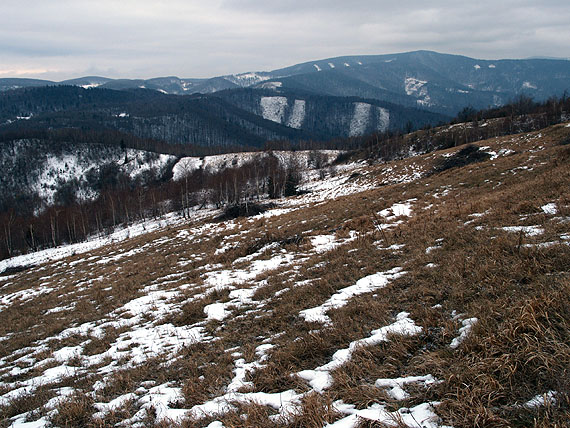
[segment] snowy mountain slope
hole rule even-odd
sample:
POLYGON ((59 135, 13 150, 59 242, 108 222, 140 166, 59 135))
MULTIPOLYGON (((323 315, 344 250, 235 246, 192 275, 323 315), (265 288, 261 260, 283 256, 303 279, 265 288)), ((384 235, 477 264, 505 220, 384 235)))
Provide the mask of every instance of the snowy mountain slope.
MULTIPOLYGON (((315 136, 357 136, 369 134, 379 131, 403 129, 410 122, 415 127, 422 127, 421 123, 429 122, 435 124, 444 119, 443 115, 437 116, 429 112, 415 108, 420 105, 414 98, 413 104, 414 108, 408 108, 384 102, 366 99, 340 97, 318 96, 313 93, 299 90, 286 89, 279 86, 270 89, 265 82, 260 87, 239 90, 223 91, 214 95, 236 106, 279 124, 310 133, 315 136)), ((421 97, 418 101, 422 100, 429 98, 421 97)))
POLYGON ((104 179, 110 180, 114 174, 122 174, 131 181, 149 182, 165 175, 177 158, 173 156, 132 149, 122 149, 116 146, 92 146, 88 144, 56 144, 34 140, 20 140, 0 145, 0 163, 2 171, 11 172, 0 175, 2 187, 0 194, 4 199, 27 193, 39 197, 45 206, 54 204, 56 196, 75 199, 79 201, 94 200, 99 194, 100 171, 104 168, 109 176, 104 179))
MULTIPOLYGON (((84 86, 100 85, 112 89, 148 88, 171 94, 213 93, 218 91, 248 87, 280 87, 308 91, 318 94, 336 96, 352 96, 379 100, 406 106, 416 106, 453 116, 464 107, 470 105, 478 109, 506 103, 522 94, 528 95, 540 100, 562 95, 564 91, 570 89, 570 61, 561 59, 481 60, 462 56, 445 54, 428 51, 416 51, 403 53, 380 55, 350 56, 322 59, 271 71, 259 72, 248 72, 204 79, 181 79, 177 77, 164 77, 144 80, 114 79, 99 78, 94 84, 90 77, 71 80, 60 83, 84 86)), ((0 79, 0 91, 20 87, 51 85, 55 82, 20 79, 0 79)))
MULTIPOLYGON (((42 138, 53 130, 73 128, 103 134, 102 138, 120 141, 122 139, 153 140, 172 144, 224 149, 228 147, 263 147, 267 141, 324 141, 349 135, 351 120, 354 114, 354 102, 364 102, 390 112, 379 121, 375 112, 360 131, 364 134, 386 129, 401 130, 410 123, 417 128, 447 120, 447 116, 377 101, 318 96, 309 93, 289 90, 237 89, 222 91, 209 95, 174 96, 143 89, 123 91, 96 88, 86 89, 68 86, 60 86, 0 92, 0 138, 18 139, 37 135, 42 138), (110 129, 126 135, 109 137, 110 129)), ((199 149, 191 148, 194 153, 200 153, 199 149)), ((200 150, 212 153, 211 149, 200 150)))
POLYGON ((306 151, 291 152, 285 151, 257 152, 251 152, 233 153, 200 157, 182 157, 173 167, 173 180, 180 180, 187 174, 200 169, 213 173, 221 172, 227 168, 238 168, 256 159, 265 158, 272 156, 276 157, 282 167, 285 168, 293 162, 299 167, 301 172, 307 173, 306 170, 311 168, 311 157, 313 153, 318 153, 322 158, 323 167, 329 165, 337 158, 341 151, 337 150, 330 150, 306 151))
POLYGON ((565 308, 568 285, 566 268, 570 259, 567 185, 570 173, 562 161, 570 156, 562 142, 570 138, 570 127, 561 125, 544 130, 483 141, 477 150, 489 154, 488 159, 436 173, 434 168, 447 159, 460 159, 463 146, 372 167, 363 162, 304 183, 310 193, 276 202, 277 207, 254 217, 217 221, 217 212, 197 211, 194 219, 171 219, 170 226, 0 277, 0 414, 5 425, 38 427, 95 424, 133 426, 306 426, 313 420, 316 426, 357 427, 361 423, 435 427, 489 424, 500 418, 507 424, 532 422, 564 424, 567 413, 567 393, 563 384, 569 319, 565 308), (505 393, 489 402, 499 387, 505 393))

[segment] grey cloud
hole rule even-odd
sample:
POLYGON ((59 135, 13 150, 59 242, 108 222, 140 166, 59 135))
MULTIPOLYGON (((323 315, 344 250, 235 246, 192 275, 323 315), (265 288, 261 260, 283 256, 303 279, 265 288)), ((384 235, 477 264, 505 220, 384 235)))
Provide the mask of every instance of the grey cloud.
POLYGON ((47 69, 72 78, 91 69, 113 72, 109 77, 149 77, 174 74, 184 77, 202 77, 253 70, 267 70, 287 66, 299 62, 341 55, 390 53, 420 49, 428 49, 482 58, 523 57, 538 55, 569 57, 570 9, 565 1, 546 1, 539 4, 526 0, 501 2, 486 0, 466 3, 448 0, 389 2, 385 1, 295 0, 284 2, 215 0, 208 2, 173 0, 169 1, 125 0, 121 2, 76 0, 29 1, 26 9, 13 0, 3 0, 0 6, 0 58, 3 70, 32 69, 47 69))

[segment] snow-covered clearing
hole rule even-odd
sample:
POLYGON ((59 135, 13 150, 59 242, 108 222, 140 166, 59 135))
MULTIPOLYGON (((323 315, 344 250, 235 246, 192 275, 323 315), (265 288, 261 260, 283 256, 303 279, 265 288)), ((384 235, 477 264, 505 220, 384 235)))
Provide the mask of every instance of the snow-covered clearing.
POLYGON ((390 113, 388 109, 377 107, 377 112, 378 120, 377 118, 378 123, 377 128, 378 131, 383 132, 387 130, 389 126, 390 122, 390 113))
POLYGON ((283 122, 288 101, 286 97, 274 96, 276 97, 262 97, 260 101, 261 112, 263 118, 275 122, 279 123, 283 123, 283 122))
POLYGON ((287 122, 287 126, 297 129, 300 129, 302 125, 305 118, 305 107, 306 103, 305 100, 300 100, 296 99, 294 103, 292 111, 287 122))
POLYGON ((424 95, 426 94, 422 94, 422 89, 427 83, 427 81, 426 81, 411 77, 409 77, 404 80, 405 91, 407 95, 424 95))
POLYGON ((370 114, 372 105, 366 103, 358 102, 354 104, 354 111, 349 130, 349 136, 359 136, 364 134, 369 123, 370 119, 370 114))

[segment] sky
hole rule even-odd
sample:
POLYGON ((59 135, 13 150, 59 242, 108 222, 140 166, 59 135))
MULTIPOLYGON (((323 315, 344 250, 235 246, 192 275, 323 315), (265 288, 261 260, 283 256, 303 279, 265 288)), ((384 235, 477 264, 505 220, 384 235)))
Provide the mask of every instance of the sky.
POLYGON ((396 53, 423 49, 468 56, 480 59, 524 58, 537 56, 570 58, 570 5, 567 0, 492 0, 463 1, 457 0, 401 0, 397 1, 369 0, 283 0, 278 2, 269 0, 120 0, 26 0, 0 0, 0 78, 13 77, 59 80, 90 75, 118 78, 146 78, 162 76, 194 77, 201 78, 251 71, 268 71, 307 61, 339 56, 396 53))

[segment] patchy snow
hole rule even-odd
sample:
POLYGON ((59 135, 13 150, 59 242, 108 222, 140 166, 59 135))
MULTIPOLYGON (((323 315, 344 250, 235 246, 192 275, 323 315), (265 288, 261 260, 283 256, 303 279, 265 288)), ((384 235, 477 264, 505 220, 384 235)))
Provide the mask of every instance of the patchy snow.
POLYGON ((478 322, 477 318, 473 317, 473 318, 466 319, 462 321, 462 326, 459 330, 460 335, 452 340, 450 347, 455 350, 469 335, 474 325, 478 322))
POLYGON ((337 247, 340 244, 336 240, 336 235, 320 235, 311 237, 311 244, 313 245, 315 253, 320 253, 327 252, 337 247))
POLYGON ((241 87, 249 87, 269 79, 271 78, 268 76, 253 72, 245 72, 247 73, 236 74, 223 77, 229 81, 241 87))
POLYGON ((387 130, 389 126, 390 122, 390 115, 389 110, 381 107, 376 107, 377 113, 377 130, 381 132, 383 132, 387 130))
MULTIPOLYGON (((295 258, 294 254, 283 253, 279 253, 268 259, 254 260, 248 265, 242 269, 220 270, 214 270, 205 274, 204 283, 216 290, 221 290, 231 288, 236 285, 241 284, 254 279, 260 274, 266 271, 276 269, 281 266, 289 265, 295 258)), ((241 259, 237 259, 234 264, 251 260, 255 257, 259 257, 266 249, 264 248, 253 255, 247 256, 241 259)))
POLYGON ((417 104, 421 106, 431 106, 431 99, 428 93, 427 82, 426 81, 411 77, 409 77, 404 79, 404 88, 407 95, 417 97, 417 104))
POLYGON ((296 99, 294 103, 292 111, 287 122, 287 126, 297 129, 300 129, 305 118, 305 107, 306 103, 305 100, 300 100, 296 99))
POLYGON ((554 203, 550 203, 543 205, 541 208, 542 210, 545 214, 554 215, 558 213, 557 205, 554 203))
POLYGON ((47 419, 43 417, 35 421, 26 422, 26 416, 20 417, 12 421, 10 428, 46 428, 51 426, 47 419))
POLYGON ((202 405, 194 406, 190 411, 190 415, 197 417, 212 415, 226 412, 234 408, 228 404, 233 401, 244 403, 257 403, 257 404, 270 407, 278 411, 281 416, 285 417, 291 415, 298 407, 303 394, 299 394, 292 390, 287 391, 276 393, 265 393, 261 392, 247 393, 230 393, 225 396, 219 397, 202 405))
POLYGON ((524 89, 537 89, 537 86, 534 84, 528 81, 524 81, 526 82, 523 82, 522 87, 524 89))
MULTIPOLYGON (((215 173, 227 168, 238 168, 249 162, 269 156, 268 152, 242 152, 200 157, 183 157, 173 168, 173 180, 180 180, 186 175, 201 168, 208 172, 215 173)), ((308 160, 312 151, 307 150, 293 152, 289 151, 273 151, 272 153, 279 161, 284 168, 291 162, 296 162, 303 167, 308 164, 308 160)), ((304 119, 304 100, 296 100, 289 121, 289 126, 297 125, 301 126, 304 119)), ((337 150, 319 150, 317 151, 326 157, 326 163, 329 163, 336 158, 341 151, 337 150)))
MULTIPOLYGON (((180 217, 176 214, 169 214, 156 220, 137 222, 125 228, 119 228, 111 234, 101 237, 94 236, 85 242, 61 246, 14 257, 0 261, 0 272, 4 272, 7 268, 36 265, 58 260, 74 255, 87 252, 121 241, 166 227, 180 224, 186 220, 180 217)), ((195 217, 211 215, 211 212, 199 214, 195 217)))
POLYGON ((424 386, 428 386, 439 383, 433 376, 428 374, 424 376, 412 376, 389 379, 377 379, 375 382, 375 386, 379 388, 390 388, 388 394, 393 398, 399 401, 409 398, 409 394, 403 389, 406 384, 423 384, 424 386))
POLYGON ((333 381, 331 371, 343 365, 350 360, 354 351, 361 346, 371 346, 387 340, 390 334, 407 335, 414 335, 418 334, 422 331, 421 327, 415 325, 414 321, 408 318, 409 313, 402 312, 397 315, 395 322, 389 325, 373 331, 369 337, 351 342, 348 348, 339 350, 334 353, 330 362, 313 370, 304 370, 296 374, 301 378, 308 381, 310 385, 315 391, 320 392, 330 387, 333 381))
POLYGON ((500 157, 508 156, 514 154, 515 152, 514 150, 510 149, 504 149, 506 148, 500 149, 497 153, 496 151, 486 150, 490 148, 488 147, 480 147, 479 151, 484 151, 491 156, 489 160, 494 160, 500 157))
POLYGON ((378 215, 385 218, 386 220, 390 221, 402 216, 410 217, 412 212, 412 202, 416 202, 416 199, 411 199, 407 201, 402 203, 395 203, 390 207, 380 211, 378 215))
POLYGON ((530 400, 526 402, 523 406, 527 408, 533 409, 545 406, 547 403, 552 404, 556 404, 556 398, 557 392, 552 390, 542 394, 537 395, 530 400))
POLYGON ((274 82, 266 82, 259 85, 260 88, 264 89, 277 90, 282 87, 282 82, 276 81, 274 82))
POLYGON ((99 411, 92 416, 97 419, 102 418, 108 413, 116 411, 131 401, 135 401, 139 397, 134 393, 127 393, 116 398, 107 403, 94 403, 94 407, 99 411))
POLYGON ((182 179, 186 176, 190 174, 194 171, 201 168, 204 162, 203 159, 196 157, 184 157, 179 160, 173 167, 173 180, 178 181, 182 179))
MULTIPOLYGON (((175 156, 153 153, 140 150, 130 149, 122 150, 118 147, 109 149, 104 157, 93 157, 89 147, 80 144, 73 152, 65 151, 58 154, 48 153, 42 158, 36 174, 29 175, 29 184, 31 189, 37 192, 39 196, 49 204, 54 204, 54 196, 61 185, 66 182, 75 181, 79 184, 79 188, 76 192, 76 197, 81 200, 93 200, 99 195, 86 185, 88 174, 99 169, 102 165, 111 164, 117 165, 119 169, 133 179, 140 177, 148 171, 162 172, 169 162, 173 162, 176 158, 175 156)), ((27 143, 19 142, 23 145, 27 143)))
POLYGON ((544 233, 544 229, 542 227, 535 225, 531 226, 514 226, 502 227, 503 230, 509 232, 514 232, 519 233, 521 232, 528 236, 535 236, 540 235, 544 233))
POLYGON ((336 309, 345 306, 354 297, 363 294, 371 292, 384 287, 391 281, 398 278, 406 273, 398 267, 385 272, 379 272, 360 279, 353 285, 340 290, 320 306, 304 310, 300 312, 300 316, 304 318, 307 322, 317 322, 325 324, 330 324, 332 320, 325 314, 331 309, 336 309))
POLYGON ((411 77, 409 77, 404 80, 405 91, 407 95, 412 95, 421 94, 421 90, 427 83, 427 81, 426 81, 411 77))
POLYGON ((215 320, 220 321, 224 319, 228 316, 230 312, 226 310, 226 303, 216 303, 208 305, 204 308, 204 312, 206 315, 208 320, 215 320))
POLYGON ((283 123, 283 121, 288 102, 286 97, 274 96, 276 97, 261 97, 260 104, 262 116, 265 119, 270 120, 274 122, 283 123))
POLYGON ((441 420, 434 411, 434 407, 440 403, 437 402, 424 403, 411 408, 403 407, 394 412, 388 411, 383 405, 375 404, 365 409, 357 410, 355 405, 346 404, 340 400, 332 404, 334 408, 341 413, 349 415, 331 424, 324 425, 324 428, 355 428, 360 425, 362 419, 370 421, 375 421, 381 424, 389 426, 400 426, 400 421, 402 426, 417 428, 452 428, 441 425, 441 420))
POLYGON ((364 134, 369 123, 370 118, 370 114, 372 106, 368 103, 356 102, 354 105, 354 111, 350 126, 349 132, 349 136, 359 136, 364 134))

